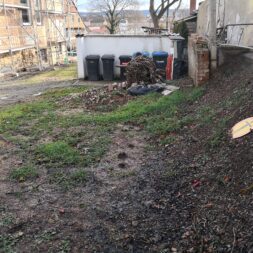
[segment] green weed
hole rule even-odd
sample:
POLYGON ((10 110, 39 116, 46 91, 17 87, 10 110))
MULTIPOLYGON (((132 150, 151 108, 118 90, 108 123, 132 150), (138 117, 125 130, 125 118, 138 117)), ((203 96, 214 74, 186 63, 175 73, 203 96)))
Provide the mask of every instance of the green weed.
POLYGON ((56 184, 60 186, 64 189, 67 190, 73 187, 84 184, 87 180, 87 174, 86 172, 82 170, 79 170, 71 173, 57 172, 51 175, 50 183, 52 183, 56 184))
POLYGON ((36 154, 39 160, 41 160, 45 163, 53 164, 70 165, 77 165, 80 163, 81 159, 79 152, 70 146, 66 143, 61 141, 55 141, 57 142, 53 142, 45 144, 39 145, 36 149, 36 154))
POLYGON ((208 106, 205 106, 201 107, 197 113, 196 119, 197 119, 200 125, 208 125, 212 123, 216 115, 216 112, 212 107, 208 106))
POLYGON ((0 252, 9 253, 14 253, 15 251, 14 252, 13 248, 16 243, 16 239, 12 238, 11 236, 5 235, 0 235, 0 252))
POLYGON ((27 166, 11 171, 10 176, 11 179, 16 180, 20 182, 27 181, 25 180, 32 179, 38 177, 38 173, 35 167, 33 166, 27 166))
POLYGON ((67 253, 71 251, 70 241, 68 240, 63 240, 61 241, 60 250, 61 250, 60 253, 67 253))
POLYGON ((120 171, 118 172, 112 173, 110 174, 114 177, 121 178, 128 178, 130 177, 137 176, 137 172, 135 171, 120 171))
POLYGON ((70 175, 70 179, 73 183, 77 183, 78 184, 86 182, 87 178, 87 173, 85 171, 81 170, 74 172, 70 175))
POLYGON ((212 148, 218 147, 220 145, 227 135, 227 123, 229 119, 228 117, 221 119, 215 127, 213 131, 213 133, 211 137, 209 138, 208 142, 208 146, 212 148))
POLYGON ((14 217, 10 216, 5 216, 7 217, 3 217, 0 221, 0 227, 3 226, 1 227, 8 226, 14 223, 14 217))

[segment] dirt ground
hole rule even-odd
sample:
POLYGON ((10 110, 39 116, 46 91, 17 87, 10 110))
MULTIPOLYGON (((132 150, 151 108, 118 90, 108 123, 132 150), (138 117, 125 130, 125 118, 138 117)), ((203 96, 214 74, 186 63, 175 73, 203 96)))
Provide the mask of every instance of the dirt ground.
POLYGON ((252 199, 253 189, 253 163, 252 134, 237 140, 231 140, 230 129, 237 122, 253 115, 253 66, 251 62, 243 58, 225 65, 212 78, 206 86, 203 96, 199 99, 184 106, 178 113, 180 118, 187 117, 189 123, 176 131, 171 131, 161 136, 151 136, 144 130, 142 125, 135 122, 124 124, 117 124, 116 129, 107 133, 112 139, 107 152, 97 163, 87 168, 88 178, 86 183, 64 191, 45 180, 51 169, 43 168, 40 177, 34 182, 27 181, 20 184, 8 180, 9 168, 22 163, 16 155, 20 147, 5 139, 1 140, 0 167, 1 178, 0 183, 0 252, 80 252, 89 253, 93 252, 114 253, 159 253, 182 252, 206 253, 211 252, 228 253, 253 253, 253 203, 252 199), (171 142, 162 145, 162 140, 170 138, 171 142))
POLYGON ((101 87, 107 84, 103 82, 97 82, 95 83, 77 79, 76 68, 75 64, 68 67, 58 67, 55 71, 51 70, 47 70, 41 73, 28 73, 17 78, 12 77, 10 78, 5 78, 4 80, 0 80, 0 108, 4 106, 22 102, 34 100, 38 96, 42 94, 48 90, 56 88, 73 87, 78 86, 97 87, 101 87))
POLYGON ((34 85, 20 84, 16 84, 11 81, 7 82, 3 85, 0 85, 0 107, 17 103, 34 100, 36 97, 51 89, 59 88, 72 87, 82 86, 89 87, 100 87, 106 85, 106 84, 102 82, 92 83, 84 81, 74 80, 72 81, 53 81, 48 82, 38 83, 34 85))

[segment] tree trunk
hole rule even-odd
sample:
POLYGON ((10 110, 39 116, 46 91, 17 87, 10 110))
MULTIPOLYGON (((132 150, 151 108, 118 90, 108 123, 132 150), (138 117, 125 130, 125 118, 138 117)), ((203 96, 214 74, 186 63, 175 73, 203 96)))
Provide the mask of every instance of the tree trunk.
POLYGON ((153 23, 155 29, 158 29, 159 27, 159 23, 160 19, 159 18, 156 14, 154 10, 153 6, 150 6, 150 13, 153 23))
POLYGON ((152 16, 152 19, 154 26, 155 29, 159 29, 159 25, 160 19, 156 16, 152 16))
POLYGON ((179 2, 179 4, 178 8, 180 7, 182 0, 170 0, 172 1, 166 0, 161 0, 161 4, 157 7, 155 4, 155 0, 150 0, 150 9, 149 7, 151 17, 154 25, 154 28, 157 29, 159 28, 159 24, 161 19, 169 8, 174 4, 178 2, 179 2))

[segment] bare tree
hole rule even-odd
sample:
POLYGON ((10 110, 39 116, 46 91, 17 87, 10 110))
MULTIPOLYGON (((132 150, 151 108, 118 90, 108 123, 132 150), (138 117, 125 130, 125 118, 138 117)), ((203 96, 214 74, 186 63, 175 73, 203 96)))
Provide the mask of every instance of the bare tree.
POLYGON ((154 28, 158 29, 159 27, 160 20, 165 14, 170 7, 176 3, 179 3, 179 9, 181 2, 181 0, 159 0, 159 3, 158 3, 154 0, 150 0, 150 7, 149 9, 150 13, 154 26, 154 28))
POLYGON ((122 17, 124 12, 132 7, 133 8, 138 4, 138 0, 93 0, 92 7, 93 5, 93 10, 95 10, 101 12, 105 17, 107 24, 106 28, 107 28, 110 34, 115 34, 119 25, 121 18, 122 17))

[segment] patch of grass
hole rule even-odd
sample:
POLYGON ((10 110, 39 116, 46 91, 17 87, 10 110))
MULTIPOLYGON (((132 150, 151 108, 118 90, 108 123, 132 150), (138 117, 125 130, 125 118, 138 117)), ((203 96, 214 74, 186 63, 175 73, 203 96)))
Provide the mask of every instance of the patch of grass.
POLYGON ((163 174, 162 173, 162 178, 166 180, 169 179, 176 177, 178 175, 178 171, 174 168, 166 168, 163 174))
POLYGON ((0 252, 7 253, 13 253, 15 252, 13 248, 14 247, 16 243, 16 239, 11 237, 12 236, 4 235, 0 235, 0 252))
POLYGON ((14 217, 12 216, 7 215, 9 216, 3 217, 0 221, 0 227, 8 226, 14 223, 14 217))
POLYGON ((44 231, 40 234, 35 236, 36 242, 38 244, 40 244, 44 242, 52 241, 56 235, 57 233, 57 232, 53 230, 51 231, 44 231))
MULTIPOLYGON (((101 158, 105 154, 108 149, 110 142, 110 138, 107 136, 97 136, 99 137, 95 140, 93 142, 90 146, 90 148, 87 153, 84 157, 84 165, 88 166, 88 165, 93 163, 95 162, 99 162, 101 158)), ((105 134, 107 134, 106 132, 105 134)))
POLYGON ((166 139, 161 140, 161 144, 164 145, 168 145, 172 144, 176 141, 176 137, 174 136, 169 136, 165 138, 166 139))
POLYGON ((114 177, 121 178, 126 178, 130 177, 137 176, 137 172, 135 171, 121 171, 112 173, 110 174, 114 177))
POLYGON ((73 187, 84 184, 87 180, 87 175, 86 171, 80 170, 70 173, 58 172, 52 174, 50 182, 56 184, 60 186, 64 189, 67 190, 73 187))
POLYGON ((72 64, 66 67, 61 67, 57 68, 54 70, 46 71, 35 75, 25 80, 21 80, 18 82, 31 85, 45 82, 45 80, 50 81, 63 81, 72 80, 77 78, 77 69, 76 64, 72 64))
POLYGON ((85 171, 81 170, 74 172, 70 175, 70 179, 73 183, 82 184, 80 183, 85 183, 87 180, 87 173, 85 171))
POLYGON ((216 111, 212 107, 208 106, 204 106, 202 107, 201 107, 197 113, 197 117, 196 118, 198 121, 200 125, 208 125, 212 123, 216 115, 216 111))
POLYGON ((29 179, 33 179, 37 177, 38 177, 38 173, 35 167, 33 166, 27 166, 11 171, 10 176, 11 179, 21 182, 23 182, 29 179))
POLYGON ((66 253, 71 251, 70 241, 68 240, 62 240, 60 245, 60 249, 61 251, 59 252, 63 253, 66 253))
POLYGON ((70 146, 66 143, 62 141, 55 141, 57 142, 53 142, 45 144, 40 145, 36 148, 36 152, 38 159, 43 161, 43 162, 51 164, 72 165, 77 165, 80 163, 81 159, 79 152, 77 150, 70 146))
POLYGON ((84 92, 88 89, 87 88, 86 86, 74 86, 76 87, 59 88, 47 91, 43 95, 44 98, 52 99, 61 98, 68 95, 72 94, 76 94, 84 92))
POLYGON ((229 119, 230 118, 226 117, 222 119, 216 124, 216 125, 213 132, 212 136, 209 138, 208 142, 208 146, 212 148, 218 147, 224 140, 227 135, 227 123, 229 119))

